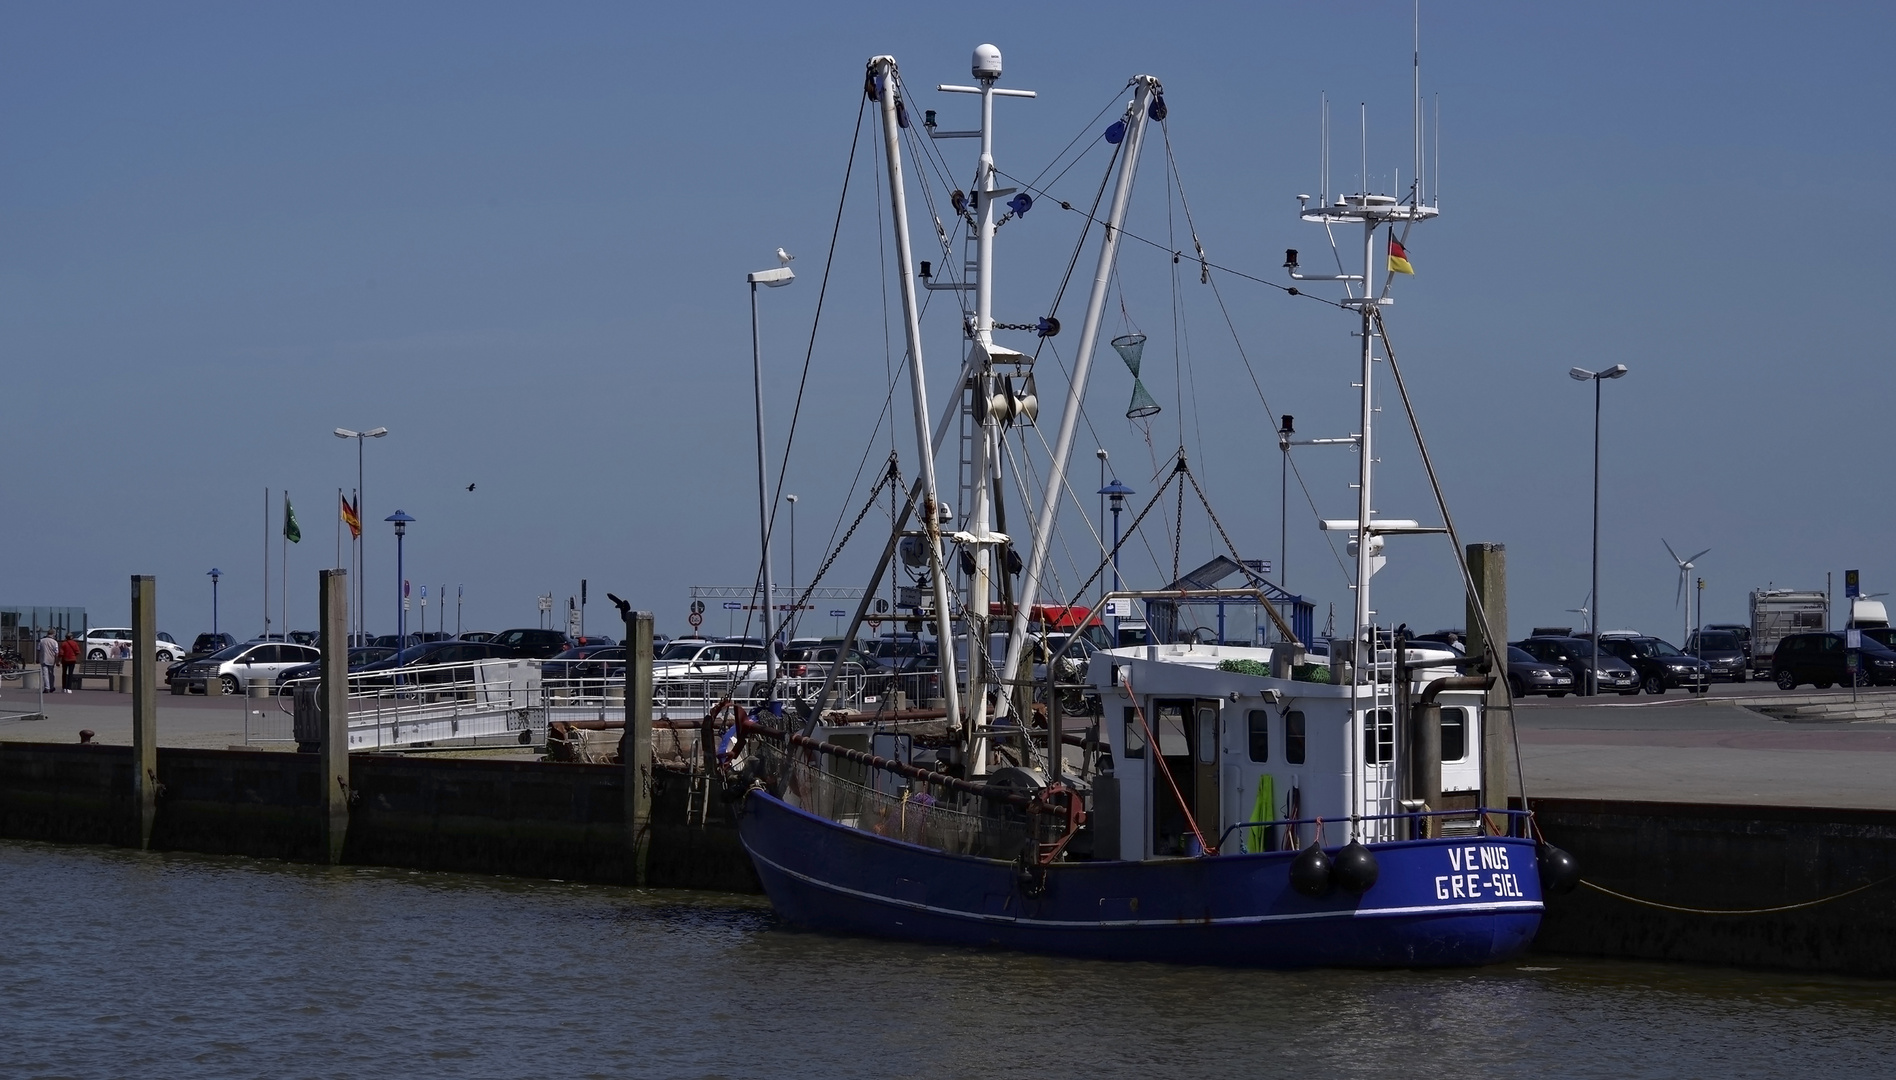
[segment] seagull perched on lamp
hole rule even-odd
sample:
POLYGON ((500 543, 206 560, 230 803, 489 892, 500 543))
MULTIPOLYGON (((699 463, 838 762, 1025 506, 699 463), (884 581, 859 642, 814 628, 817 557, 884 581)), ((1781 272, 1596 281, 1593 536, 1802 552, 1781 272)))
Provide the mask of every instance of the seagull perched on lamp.
POLYGON ((784 249, 780 247, 776 249, 776 256, 780 263, 787 266, 790 262, 794 260, 795 256, 784 249))

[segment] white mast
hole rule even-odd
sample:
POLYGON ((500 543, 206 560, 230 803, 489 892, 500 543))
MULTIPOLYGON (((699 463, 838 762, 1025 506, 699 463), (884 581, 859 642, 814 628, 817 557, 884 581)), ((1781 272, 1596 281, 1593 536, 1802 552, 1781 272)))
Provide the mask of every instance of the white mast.
POLYGON ((915 426, 924 498, 922 517, 927 535, 941 658, 941 682, 950 726, 960 724, 960 712, 952 634, 948 629, 949 604, 940 533, 939 506, 933 450, 928 424, 928 409, 919 318, 901 162, 895 58, 888 56, 877 56, 868 63, 875 81, 881 113, 897 256, 899 283, 903 306, 915 426))
POLYGON ((1133 187, 1146 122, 1152 102, 1163 90, 1157 78, 1142 74, 1131 81, 1136 92, 1124 117, 1125 129, 1114 194, 1105 227, 1066 402, 1053 450, 1049 477, 1032 536, 1032 545, 1010 630, 1003 672, 1017 672, 1025 648, 1027 626, 1038 595, 1065 481, 1065 476, 1121 233, 1121 228, 1133 187))
MULTIPOLYGON (((939 92, 979 94, 981 100, 980 153, 971 206, 976 241, 975 274, 975 310, 970 328, 972 342, 965 372, 971 382, 956 392, 971 392, 979 430, 971 448, 970 497, 963 528, 954 538, 973 556, 975 566, 964 611, 968 637, 967 696, 969 771, 974 776, 985 775, 988 713, 988 621, 993 589, 993 551, 1009 539, 993 530, 993 480, 999 458, 1001 429, 1011 415, 1012 399, 997 393, 996 365, 1008 365, 1018 372, 1028 359, 1020 353, 995 345, 993 337, 994 234, 1006 214, 998 212, 997 202, 1017 190, 998 186, 994 155, 994 98, 999 97, 1035 97, 1035 92, 995 87, 1003 71, 1001 51, 990 43, 975 48, 970 70, 978 86, 939 85, 939 92)), ((941 643, 945 657, 953 654, 952 640, 941 643)))

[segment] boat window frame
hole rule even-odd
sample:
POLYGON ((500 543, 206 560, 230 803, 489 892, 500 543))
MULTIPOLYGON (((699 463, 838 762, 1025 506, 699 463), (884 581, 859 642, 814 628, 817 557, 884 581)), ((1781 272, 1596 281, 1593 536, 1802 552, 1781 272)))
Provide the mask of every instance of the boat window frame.
POLYGON ((1301 765, 1307 763, 1308 729, 1307 716, 1302 710, 1294 709, 1285 711, 1285 760, 1288 765, 1301 765))
POLYGON ((1270 709, 1250 709, 1247 714, 1248 758, 1252 763, 1269 763, 1270 709))

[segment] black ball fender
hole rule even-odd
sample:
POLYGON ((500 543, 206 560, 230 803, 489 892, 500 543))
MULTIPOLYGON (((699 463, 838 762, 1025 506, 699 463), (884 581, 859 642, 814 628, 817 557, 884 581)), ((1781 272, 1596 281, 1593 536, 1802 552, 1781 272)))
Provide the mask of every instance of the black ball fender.
POLYGON ((1316 841, 1302 851, 1292 863, 1289 870, 1289 881, 1296 891, 1313 898, 1320 897, 1330 889, 1332 875, 1332 860, 1321 848, 1316 841))
POLYGON ((1340 888, 1353 895, 1360 896, 1374 886, 1379 876, 1379 865, 1374 855, 1358 841, 1353 840, 1338 851, 1333 861, 1332 877, 1340 888))
POLYGON ((1539 876, 1544 894, 1564 895, 1572 892, 1579 884, 1581 873, 1577 860, 1569 853, 1543 841, 1537 848, 1537 860, 1539 876))

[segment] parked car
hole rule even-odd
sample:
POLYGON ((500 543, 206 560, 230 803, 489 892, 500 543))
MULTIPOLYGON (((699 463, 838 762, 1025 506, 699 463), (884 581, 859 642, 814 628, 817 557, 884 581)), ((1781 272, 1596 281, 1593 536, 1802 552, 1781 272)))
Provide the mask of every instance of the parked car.
POLYGON ((1704 662, 1681 651, 1664 640, 1650 636, 1604 635, 1599 639, 1602 651, 1617 656, 1631 666, 1639 676, 1641 688, 1649 695, 1662 695, 1669 689, 1682 687, 1693 693, 1704 693, 1709 687, 1708 669, 1704 662))
MULTIPOLYGON (((82 646, 86 659, 99 660, 117 658, 122 654, 129 657, 132 644, 132 630, 128 628, 92 628, 87 630, 82 646)), ((175 642, 168 633, 159 633, 155 649, 158 664, 173 664, 185 656, 186 650, 175 642)))
MULTIPOLYGON (((1539 636, 1512 643, 1537 660, 1566 667, 1573 676, 1575 693, 1583 696, 1588 693, 1588 672, 1595 667, 1591 643, 1587 640, 1569 637, 1539 636)), ((1640 691, 1639 681, 1633 668, 1603 647, 1597 665, 1597 687, 1599 691, 1635 695, 1640 691)))
POLYGON ((488 642, 510 650, 512 655, 528 658, 549 659, 574 645, 563 631, 537 628, 519 628, 504 631, 494 635, 488 642))
POLYGON ((1564 696, 1575 689, 1574 674, 1564 665, 1540 660, 1518 646, 1508 646, 1509 687, 1514 698, 1519 699, 1534 693, 1556 698, 1564 696))
MULTIPOLYGON (((792 678, 820 677, 826 675, 828 667, 835 664, 842 653, 842 644, 793 645, 783 651, 780 672, 792 678)), ((857 649, 849 649, 844 659, 844 674, 859 674, 871 676, 885 674, 887 670, 878 659, 857 649), (851 670, 850 665, 854 665, 858 670, 851 670)))
POLYGON ((492 640, 496 636, 493 632, 479 631, 465 633, 458 635, 461 641, 484 642, 492 640))
POLYGON ((739 679, 763 682, 767 676, 764 648, 761 644, 747 644, 699 639, 679 639, 672 642, 654 659, 654 680, 683 679, 733 680, 739 679))
MULTIPOLYGON (((378 662, 392 656, 396 650, 373 646, 359 646, 349 649, 347 664, 349 672, 353 672, 369 664, 378 662)), ((305 679, 315 679, 321 677, 321 663, 318 661, 285 669, 277 677, 276 684, 280 688, 292 682, 305 679)))
MULTIPOLYGON (((1834 684, 1850 685, 1851 680, 1845 634, 1839 631, 1791 633, 1780 640, 1772 657, 1772 677, 1780 689, 1791 690, 1805 682, 1823 690, 1834 684)), ((1857 685, 1889 685, 1896 682, 1896 651, 1864 632, 1855 679, 1857 685)))
POLYGON ((1687 638, 1683 651, 1706 662, 1709 676, 1714 679, 1724 679, 1734 682, 1744 682, 1748 677, 1748 655, 1738 635, 1730 630, 1709 629, 1696 631, 1687 638))
POLYGON ((452 640, 417 644, 376 662, 370 663, 353 672, 356 684, 370 686, 415 683, 450 682, 462 676, 445 668, 449 665, 464 664, 483 660, 515 658, 518 654, 496 642, 469 642, 452 640))
POLYGON ((275 687, 279 675, 286 669, 318 661, 321 653, 315 648, 289 643, 265 642, 248 642, 231 646, 202 660, 174 666, 168 674, 168 682, 184 681, 189 692, 203 693, 210 678, 219 679, 225 694, 242 695, 253 682, 275 687))
POLYGON ((542 686, 549 688, 589 688, 595 694, 601 692, 605 681, 616 671, 623 676, 627 654, 626 647, 618 645, 592 644, 576 646, 542 662, 542 686))
POLYGON ((198 634, 185 658, 192 659, 210 655, 236 643, 234 636, 225 632, 213 633, 206 632, 198 634))

